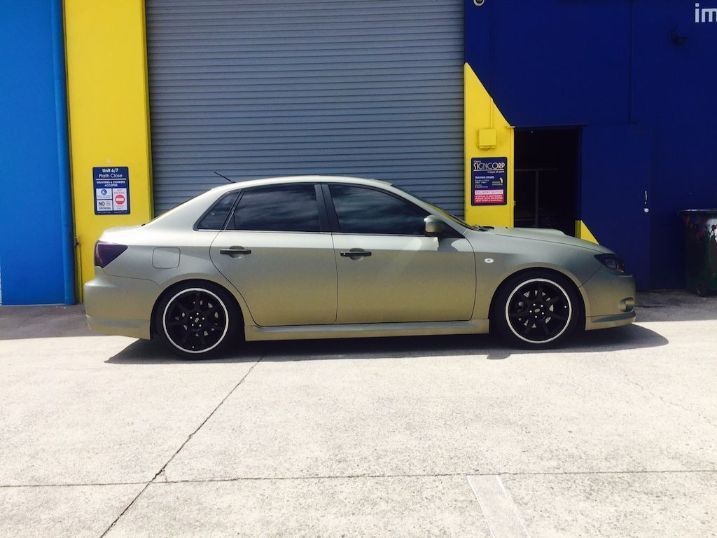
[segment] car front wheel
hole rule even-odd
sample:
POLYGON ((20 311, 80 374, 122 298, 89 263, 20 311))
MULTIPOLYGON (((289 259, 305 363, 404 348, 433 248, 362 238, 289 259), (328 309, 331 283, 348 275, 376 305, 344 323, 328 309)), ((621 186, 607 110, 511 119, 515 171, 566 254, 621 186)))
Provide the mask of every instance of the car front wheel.
POLYGON ((582 301, 572 282, 565 277, 546 271, 530 271, 511 278, 497 292, 491 316, 491 323, 501 337, 510 345, 526 348, 543 348, 556 346, 563 342, 575 331, 582 316, 582 301))
POLYGON ((160 340, 176 354, 185 358, 199 359, 217 355, 227 351, 231 344, 236 341, 240 319, 237 306, 227 292, 220 288, 207 283, 197 284, 188 283, 165 294, 158 304, 155 313, 155 332, 160 340))

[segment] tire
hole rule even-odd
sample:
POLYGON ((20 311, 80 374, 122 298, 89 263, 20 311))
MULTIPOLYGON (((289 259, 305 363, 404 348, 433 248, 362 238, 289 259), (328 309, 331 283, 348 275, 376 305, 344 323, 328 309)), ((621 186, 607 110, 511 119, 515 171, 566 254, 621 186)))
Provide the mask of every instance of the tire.
POLYGON ((238 342, 242 320, 240 311, 233 297, 221 287, 205 282, 188 282, 166 292, 160 299, 155 310, 154 326, 157 337, 167 348, 180 357, 188 359, 201 359, 223 355, 238 342))
POLYGON ((529 349, 540 349, 556 347, 565 342, 576 330, 583 315, 583 306, 582 299, 573 283, 567 278, 554 272, 538 270, 531 270, 517 275, 504 282, 496 293, 491 314, 491 326, 504 341, 511 346, 529 349))

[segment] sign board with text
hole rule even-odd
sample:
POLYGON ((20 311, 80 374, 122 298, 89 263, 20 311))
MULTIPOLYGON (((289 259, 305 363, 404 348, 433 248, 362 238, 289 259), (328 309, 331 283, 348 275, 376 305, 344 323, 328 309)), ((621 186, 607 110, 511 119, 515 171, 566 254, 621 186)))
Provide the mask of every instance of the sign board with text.
POLYGON ((130 214, 130 199, 129 176, 128 167, 93 167, 93 181, 95 208, 95 215, 107 215, 130 214))
POLYGON ((503 157, 492 157, 488 158, 471 158, 471 206, 498 205, 507 205, 507 158, 503 157))

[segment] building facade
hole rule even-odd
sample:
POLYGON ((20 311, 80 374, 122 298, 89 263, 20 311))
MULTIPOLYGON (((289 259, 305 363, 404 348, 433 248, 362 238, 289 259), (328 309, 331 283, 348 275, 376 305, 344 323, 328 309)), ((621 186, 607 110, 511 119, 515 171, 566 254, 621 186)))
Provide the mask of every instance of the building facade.
POLYGON ((385 0, 265 2, 242 0, 33 0, 3 7, 1 44, 8 64, 1 84, 8 121, 1 127, 0 168, 2 241, 0 251, 0 304, 70 303, 81 299, 81 284, 93 277, 93 243, 107 227, 138 224, 223 181, 276 175, 335 174, 383 178, 464 217, 469 223, 550 227, 609 246, 622 255, 642 288, 683 286, 683 251, 679 209, 717 205, 717 151, 717 115, 713 111, 717 83, 713 55, 717 41, 717 3, 636 0, 520 2, 516 0, 385 0))

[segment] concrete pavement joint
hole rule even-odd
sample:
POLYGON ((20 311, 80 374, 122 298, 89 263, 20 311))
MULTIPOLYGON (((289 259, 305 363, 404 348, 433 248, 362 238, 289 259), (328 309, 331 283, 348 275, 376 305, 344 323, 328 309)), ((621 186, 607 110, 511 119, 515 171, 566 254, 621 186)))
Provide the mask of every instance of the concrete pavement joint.
POLYGON ((163 484, 201 483, 252 481, 281 481, 363 479, 369 479, 420 478, 430 478, 476 476, 517 476, 572 476, 595 475, 633 475, 656 474, 704 474, 717 473, 717 469, 700 469, 696 470, 665 470, 605 471, 576 471, 554 472, 486 472, 473 471, 440 473, 372 474, 332 475, 297 476, 271 476, 267 477, 255 476, 220 478, 168 480, 154 483, 163 484))
POLYGON ((164 480, 160 482, 154 481, 107 482, 29 484, 0 484, 0 489, 83 487, 96 487, 149 484, 149 483, 164 484, 201 483, 251 481, 325 480, 358 479, 366 478, 370 479, 417 478, 432 478, 470 476, 549 476, 611 475, 668 474, 684 474, 717 473, 717 469, 697 469, 695 470, 679 470, 589 471, 539 472, 480 472, 476 471, 441 473, 369 474, 297 476, 253 476, 220 478, 164 480))
POLYGON ((138 485, 145 484, 145 481, 131 481, 129 482, 109 482, 95 483, 91 482, 85 483, 61 483, 39 484, 5 484, 7 485, 0 484, 0 489, 25 488, 37 488, 82 487, 93 487, 133 485, 138 485))
POLYGON ((194 436, 208 421, 225 402, 237 389, 245 380, 259 363, 263 360, 264 356, 261 356, 247 371, 241 378, 215 407, 185 440, 166 462, 162 466, 152 478, 151 480, 147 482, 137 495, 133 499, 111 523, 100 536, 100 538, 106 536, 127 511, 132 507, 142 494, 146 491, 150 484, 154 483, 159 476, 164 473, 166 468, 194 436))

